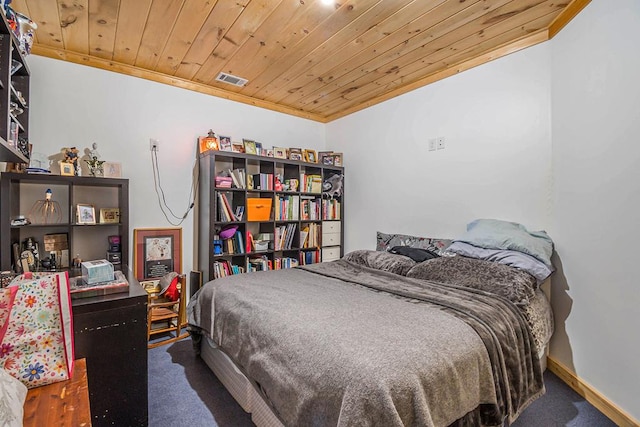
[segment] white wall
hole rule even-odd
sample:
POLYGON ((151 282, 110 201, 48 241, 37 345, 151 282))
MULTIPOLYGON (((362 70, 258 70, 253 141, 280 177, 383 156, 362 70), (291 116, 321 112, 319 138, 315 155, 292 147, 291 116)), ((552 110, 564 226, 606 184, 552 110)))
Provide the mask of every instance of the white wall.
POLYGON ((375 247, 375 230, 439 237, 455 237, 463 232, 465 224, 474 218, 493 217, 520 222, 533 229, 546 229, 556 244, 555 262, 558 270, 553 277, 552 302, 557 326, 550 354, 635 419, 640 419, 640 368, 640 336, 634 326, 640 316, 640 295, 636 270, 635 243, 640 240, 638 213, 640 206, 640 101, 640 59, 636 45, 640 37, 640 4, 635 0, 612 2, 595 0, 551 42, 522 51, 327 124, 327 148, 345 152, 346 180, 346 250, 375 247), (447 148, 434 152, 427 151, 428 139, 444 135, 447 148))
POLYGON ((554 281, 553 298, 556 317, 560 326, 552 342, 553 355, 636 419, 640 421, 640 337, 637 326, 640 315, 640 284, 637 273, 638 257, 635 248, 640 238, 639 212, 640 208, 640 92, 640 58, 637 45, 640 38, 640 3, 636 0, 617 0, 614 5, 604 0, 595 0, 552 40, 552 119, 555 211, 551 231, 561 263, 561 270, 554 281))
MULTIPOLYGON (((30 55, 28 61, 31 71, 30 141, 33 145, 33 151, 51 155, 58 153, 62 147, 76 146, 82 151, 96 141, 103 160, 120 161, 123 165, 123 177, 130 179, 130 242, 134 228, 171 227, 160 211, 154 188, 149 139, 160 139, 160 150, 158 154, 162 184, 168 204, 175 214, 182 215, 187 208, 197 137, 203 135, 211 128, 219 134, 231 136, 235 140, 246 138, 262 142, 264 146, 304 147, 321 151, 325 145, 325 130, 323 124, 137 78, 47 58, 30 55)), ((183 223, 183 271, 193 269, 193 211, 183 223)))
POLYGON ((551 166, 549 46, 539 45, 417 90, 333 122, 327 124, 327 148, 344 152, 346 196, 346 251, 361 248, 374 248, 376 231, 395 232, 434 237, 455 237, 464 232, 467 223, 477 218, 497 218, 520 222, 534 229, 546 229, 550 219, 550 178, 551 166), (428 139, 445 136, 445 150, 428 151, 428 139))

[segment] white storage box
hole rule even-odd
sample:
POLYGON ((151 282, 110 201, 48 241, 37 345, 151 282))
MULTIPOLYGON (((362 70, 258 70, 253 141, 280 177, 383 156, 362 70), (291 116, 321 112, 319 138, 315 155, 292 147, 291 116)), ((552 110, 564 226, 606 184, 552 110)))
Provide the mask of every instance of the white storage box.
POLYGON ((82 262, 81 265, 83 280, 88 284, 92 284, 114 280, 114 269, 113 264, 104 259, 97 260, 82 262))

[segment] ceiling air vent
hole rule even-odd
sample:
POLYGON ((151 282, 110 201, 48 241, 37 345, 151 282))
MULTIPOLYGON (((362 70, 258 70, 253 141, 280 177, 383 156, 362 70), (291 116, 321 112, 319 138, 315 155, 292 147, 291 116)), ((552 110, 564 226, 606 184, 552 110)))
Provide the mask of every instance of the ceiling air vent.
POLYGON ((241 87, 245 85, 248 81, 249 80, 245 79, 235 76, 226 73, 220 72, 218 76, 216 78, 217 81, 219 81, 237 86, 241 87))

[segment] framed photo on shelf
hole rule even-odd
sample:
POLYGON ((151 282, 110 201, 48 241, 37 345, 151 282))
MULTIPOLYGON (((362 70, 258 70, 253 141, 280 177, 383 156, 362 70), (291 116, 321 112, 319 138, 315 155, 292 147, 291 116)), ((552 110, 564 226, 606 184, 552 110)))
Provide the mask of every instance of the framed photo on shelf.
POLYGON ((302 149, 300 148, 290 148, 289 151, 289 159, 292 160, 303 160, 303 156, 302 149))
POLYGON ((122 167, 121 163, 117 162, 105 162, 103 166, 103 176, 107 178, 121 178, 122 174, 122 167))
POLYGON ((256 152, 257 155, 264 155, 262 143, 258 142, 255 142, 256 152))
POLYGON ((343 164, 343 158, 342 153, 334 153, 332 154, 334 165, 337 166, 342 166, 343 164))
POLYGON ((144 229, 134 229, 134 271, 135 277, 139 280, 147 280, 161 277, 170 272, 175 272, 181 275, 182 269, 181 259, 182 253, 181 243, 182 241, 182 228, 146 228, 144 229))
POLYGON ((243 153, 245 152, 244 144, 242 143, 235 142, 233 143, 232 144, 232 152, 243 153))
POLYGON ((321 163, 324 165, 334 165, 334 158, 332 155, 328 155, 321 158, 321 163))
POLYGON ((273 159, 274 155, 274 150, 272 149, 266 149, 265 152, 266 157, 272 157, 273 159))
POLYGON ((120 212, 119 208, 100 208, 100 223, 120 223, 120 212))
POLYGON ((304 158, 305 161, 311 163, 315 163, 317 162, 316 151, 312 150, 307 150, 306 148, 303 152, 304 158))
POLYGON ((252 154, 256 155, 257 154, 257 150, 255 141, 244 139, 243 140, 244 148, 244 152, 248 154, 252 154))
POLYGON ((59 162, 60 164, 60 171, 62 176, 73 176, 75 175, 75 171, 74 164, 70 162, 59 162))
MULTIPOLYGON (((323 162, 326 157, 330 157, 333 153, 334 155, 333 151, 319 151, 317 154, 318 163, 322 164, 326 164, 328 163, 323 162)), ((331 163, 328 164, 334 164, 333 163, 333 159, 331 163)))
POLYGON ((231 137, 225 136, 219 136, 220 144, 220 150, 223 151, 232 151, 232 146, 231 137))
POLYGON ((78 204, 76 214, 76 223, 85 225, 88 224, 96 224, 95 209, 93 205, 83 204, 78 204))
POLYGON ((285 159, 287 159, 287 149, 282 147, 276 147, 274 146, 273 148, 274 158, 285 159))

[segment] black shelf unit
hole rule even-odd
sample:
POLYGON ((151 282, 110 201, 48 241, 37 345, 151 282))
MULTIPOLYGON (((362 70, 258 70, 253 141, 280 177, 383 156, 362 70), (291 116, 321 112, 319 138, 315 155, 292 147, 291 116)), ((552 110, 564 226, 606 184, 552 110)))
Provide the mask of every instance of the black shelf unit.
POLYGON ((274 182, 276 175, 281 175, 284 182, 288 179, 300 179, 301 173, 319 175, 323 181, 331 175, 344 175, 344 167, 225 151, 208 151, 200 155, 199 161, 200 181, 199 185, 197 225, 198 235, 198 269, 203 271, 203 281, 214 280, 214 265, 216 261, 227 260, 239 266, 246 266, 248 259, 264 256, 271 261, 283 257, 299 259, 301 253, 317 250, 322 261, 339 258, 343 255, 343 229, 344 193, 335 199, 339 204, 338 217, 333 219, 323 218, 323 211, 320 207, 320 217, 312 219, 301 219, 303 197, 310 197, 324 205, 326 200, 321 188, 316 192, 301 191, 301 181, 296 191, 275 190, 275 181, 270 189, 220 188, 215 186, 215 177, 234 169, 244 169, 246 174, 272 174, 274 182), (224 226, 237 226, 246 247, 247 230, 256 238, 259 233, 274 234, 277 226, 295 225, 291 247, 277 249, 274 240, 270 242, 268 249, 252 251, 247 253, 232 253, 214 254, 214 241, 224 226), (259 221, 248 221, 248 198, 263 198, 272 200, 269 220, 259 221), (298 200, 298 217, 291 219, 274 218, 275 207, 278 197, 296 196, 298 200), (243 218, 238 221, 225 221, 220 219, 218 193, 227 193, 233 211, 238 206, 244 206, 245 210, 243 218), (300 230, 307 224, 314 224, 318 229, 317 245, 310 248, 300 248, 300 230), (330 248, 325 246, 322 240, 324 234, 323 227, 332 228, 333 238, 330 248), (326 258, 321 256, 326 253, 326 258))
MULTIPOLYGON (((13 243, 21 244, 29 236, 39 243, 40 260, 48 256, 44 252, 44 234, 68 234, 68 239, 70 260, 78 253, 83 260, 107 259, 108 235, 119 235, 121 244, 121 259, 124 264, 129 263, 129 184, 127 179, 67 176, 3 172, 0 176, 0 233, 2 237, 0 247, 0 268, 4 271, 16 271, 12 248, 13 243), (61 215, 60 222, 45 223, 29 217, 35 202, 44 199, 46 189, 51 189, 53 193, 52 200, 57 202, 61 215), (77 204, 85 204, 94 205, 96 224, 76 224, 76 210, 77 204), (100 208, 119 208, 121 220, 117 223, 100 223, 100 208), (30 219, 33 224, 24 226, 11 226, 11 220, 22 214, 30 219)), ((79 271, 69 268, 70 276, 78 275, 79 271)))
POLYGON ((20 51, 18 39, 10 29, 4 13, 0 13, 1 18, 0 27, 0 161, 16 163, 28 163, 28 159, 17 147, 17 137, 28 140, 29 118, 29 94, 30 72, 27 62, 20 51), (11 114, 10 102, 16 103, 24 111, 18 115, 11 114), (12 127, 16 128, 16 132, 12 132, 12 127))

